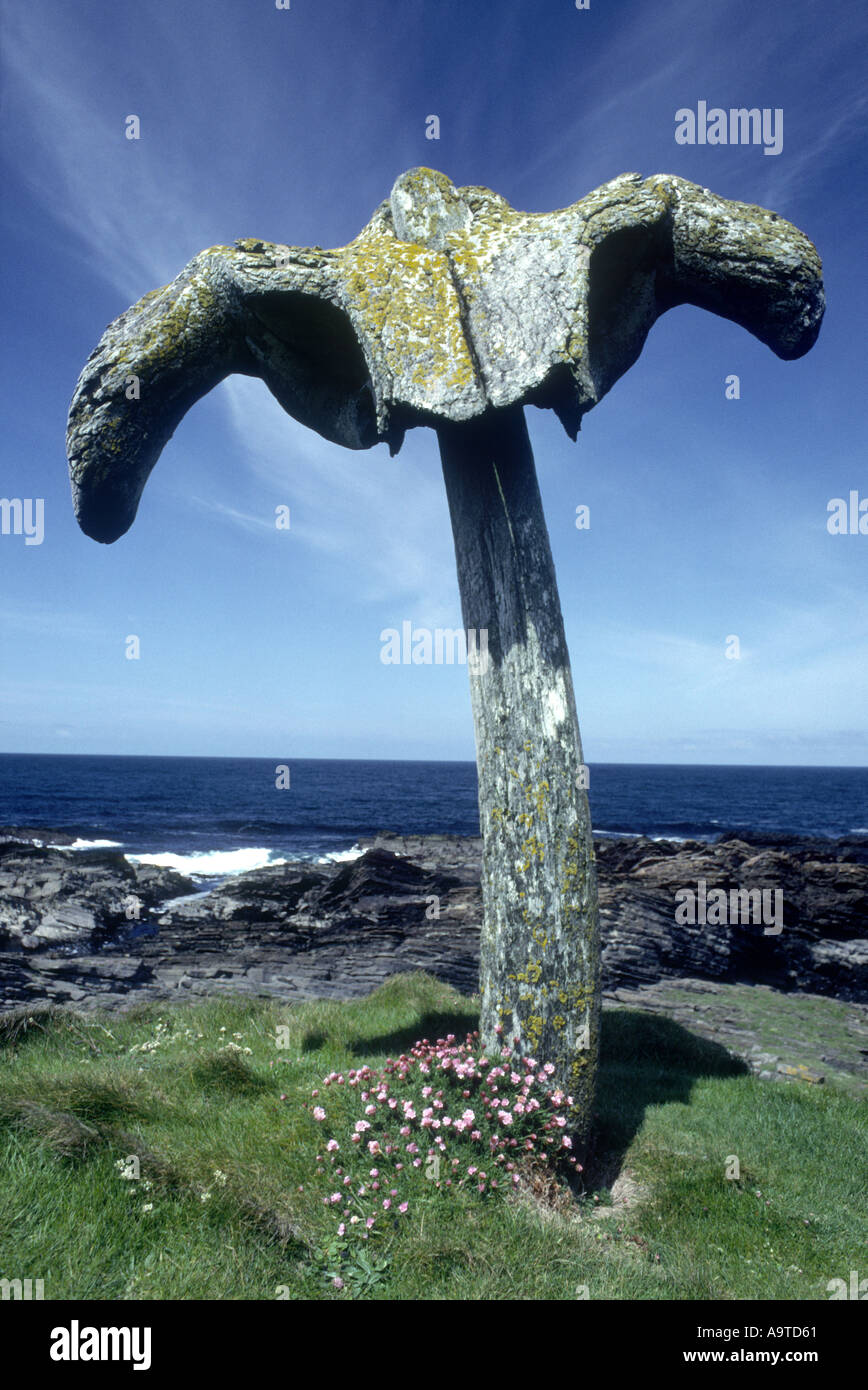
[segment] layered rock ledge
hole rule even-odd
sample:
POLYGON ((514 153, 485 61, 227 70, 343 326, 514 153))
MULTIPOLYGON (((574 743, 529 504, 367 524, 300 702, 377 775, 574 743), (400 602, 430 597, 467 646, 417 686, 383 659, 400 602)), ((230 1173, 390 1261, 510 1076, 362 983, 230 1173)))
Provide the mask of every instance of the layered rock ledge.
MULTIPOLYGON (((114 1007, 143 999, 230 991, 290 998, 357 998, 397 971, 425 969, 468 994, 477 990, 480 913, 480 839, 383 834, 360 842, 361 857, 341 864, 280 864, 232 878, 209 892, 196 893, 194 883, 171 870, 130 865, 119 851, 58 849, 59 834, 20 830, 0 832, 0 1009, 40 1000, 84 1007, 114 1007)), ((744 983, 868 1004, 868 840, 861 836, 837 841, 747 836, 708 843, 599 838, 596 842, 603 942, 603 985, 608 993, 644 989, 675 980, 744 983), (702 883, 712 888, 763 888, 781 893, 783 930, 765 935, 762 925, 678 925, 675 893, 702 883)))

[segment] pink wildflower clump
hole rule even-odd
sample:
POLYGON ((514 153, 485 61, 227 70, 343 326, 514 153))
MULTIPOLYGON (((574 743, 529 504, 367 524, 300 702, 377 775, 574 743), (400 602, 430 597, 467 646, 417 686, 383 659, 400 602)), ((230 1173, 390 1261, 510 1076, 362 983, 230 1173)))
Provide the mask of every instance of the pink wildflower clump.
MULTIPOLYGON (((573 1097, 551 1087, 554 1065, 516 1056, 502 1043, 493 1058, 478 1051, 478 1033, 458 1044, 454 1033, 432 1042, 425 1038, 377 1071, 366 1066, 345 1075, 332 1071, 320 1085, 347 1091, 342 1123, 333 1108, 330 1129, 336 1129, 318 1160, 325 1206, 339 1221, 339 1236, 368 1240, 398 1229, 413 1212, 414 1200, 431 1196, 432 1190, 453 1195, 462 1188, 490 1201, 519 1184, 522 1165, 543 1163, 558 1172, 580 1171, 567 1130, 573 1097), (349 1158, 341 1158, 341 1145, 346 1138, 349 1158), (342 1193, 333 1191, 339 1179, 342 1193)), ((316 1105, 312 1116, 320 1123, 326 1119, 325 1109, 316 1105)))

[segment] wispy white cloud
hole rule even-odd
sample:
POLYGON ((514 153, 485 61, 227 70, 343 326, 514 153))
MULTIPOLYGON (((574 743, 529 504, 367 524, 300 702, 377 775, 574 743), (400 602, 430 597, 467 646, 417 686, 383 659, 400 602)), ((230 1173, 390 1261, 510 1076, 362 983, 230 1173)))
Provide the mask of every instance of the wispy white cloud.
POLYGON ((7 632, 25 634, 33 638, 54 638, 87 642, 98 640, 104 634, 104 628, 99 618, 93 615, 51 605, 14 601, 6 597, 0 615, 0 633, 7 632))
POLYGON ((291 507, 292 531, 299 542, 327 555, 345 557, 347 572, 353 575, 353 596, 368 601, 392 600, 401 607, 400 616, 431 627, 460 621, 450 523, 435 439, 428 430, 410 433, 399 456, 391 460, 384 445, 359 454, 330 443, 287 416, 257 380, 235 376, 218 388, 227 405, 240 457, 278 502, 291 507))
POLYGON ((188 500, 192 505, 221 518, 244 531, 261 536, 263 532, 272 533, 276 531, 274 518, 267 519, 263 516, 244 512, 213 499, 192 496, 188 500))
POLYGON ((95 56, 73 27, 34 23, 33 12, 5 7, 3 49, 7 121, 14 118, 19 137, 30 156, 19 161, 18 170, 30 192, 59 227, 66 239, 79 247, 92 269, 130 299, 141 293, 141 283, 159 284, 168 264, 182 265, 190 256, 184 252, 182 182, 153 157, 146 141, 127 141, 124 135, 124 109, 106 97, 106 78, 95 65, 95 56), (139 192, 132 197, 130 160, 136 160, 135 180, 139 192))
POLYGON ((802 139, 797 153, 792 153, 792 142, 787 145, 788 158, 786 164, 780 164, 778 159, 766 161, 772 166, 767 186, 767 200, 770 206, 785 205, 796 196, 802 194, 807 185, 819 182, 823 175, 823 167, 829 153, 839 147, 859 129, 864 130, 866 112, 868 112, 868 91, 839 91, 824 85, 822 103, 818 105, 813 123, 813 135, 802 139))
MULTIPOLYGON (((36 156, 20 164, 32 194, 67 235, 75 239, 89 263, 129 301, 178 272, 213 226, 226 224, 238 191, 205 182, 193 159, 196 129, 211 140, 194 105, 184 108, 185 152, 155 154, 152 140, 125 141, 122 108, 107 98, 105 76, 94 67, 94 57, 69 27, 40 26, 22 12, 10 15, 4 40, 9 92, 36 156), (91 177, 83 179, 81 153, 86 150, 91 177)), ((435 443, 428 430, 409 437, 398 460, 390 460, 384 445, 360 456, 330 444, 287 417, 260 383, 236 376, 217 389, 232 428, 229 444, 245 468, 292 510, 292 529, 299 542, 325 554, 345 557, 355 596, 367 601, 394 600, 402 616, 432 626, 460 620, 451 533, 435 443)), ((274 523, 224 499, 198 497, 191 502, 245 531, 260 534, 274 523)), ((160 110, 159 90, 146 70, 141 73, 139 106, 160 110)), ((268 119, 267 97, 251 89, 245 84, 245 105, 262 102, 263 123, 268 119)), ((171 33, 166 32, 166 62, 176 66, 171 33)))

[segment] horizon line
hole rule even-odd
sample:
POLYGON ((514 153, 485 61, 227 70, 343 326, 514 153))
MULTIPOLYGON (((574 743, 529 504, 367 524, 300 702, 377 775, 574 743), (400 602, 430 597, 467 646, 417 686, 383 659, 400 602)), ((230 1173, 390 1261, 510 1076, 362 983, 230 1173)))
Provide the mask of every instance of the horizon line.
MULTIPOLYGON (((380 764, 394 763, 399 764, 409 763, 451 765, 476 765, 475 758, 375 758, 289 756, 285 755, 202 754, 94 753, 11 751, 0 750, 0 757, 45 758, 115 758, 199 761, 242 761, 281 762, 292 761, 296 763, 320 762, 380 764)), ((848 771, 868 771, 868 763, 855 764, 718 762, 672 762, 645 760, 587 760, 587 767, 717 768, 848 771)))

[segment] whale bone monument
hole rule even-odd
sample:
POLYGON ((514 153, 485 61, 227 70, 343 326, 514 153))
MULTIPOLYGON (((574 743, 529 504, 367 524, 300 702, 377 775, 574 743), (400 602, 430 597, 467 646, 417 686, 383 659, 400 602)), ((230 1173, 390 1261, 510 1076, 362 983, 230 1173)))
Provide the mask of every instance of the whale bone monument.
POLYGON ((181 419, 194 403, 232 372, 261 378, 288 413, 329 440, 359 450, 384 440, 395 454, 410 426, 429 425, 437 432, 453 529, 464 626, 487 637, 487 650, 467 656, 476 739, 483 852, 480 1039, 487 1052, 552 1064, 550 1084, 570 1097, 568 1113, 575 1154, 587 1144, 599 1041, 599 928, 592 833, 571 672, 551 552, 523 410, 526 404, 552 408, 574 440, 582 418, 637 359, 654 320, 677 304, 694 304, 741 324, 785 360, 803 356, 816 340, 824 310, 821 262, 811 241, 770 210, 723 199, 677 176, 624 174, 558 212, 526 215, 484 186, 456 188, 444 174, 419 167, 403 174, 357 238, 341 249, 302 248, 247 238, 200 252, 170 284, 148 294, 109 325, 80 375, 70 409, 67 448, 75 512, 86 535, 112 543, 132 525, 147 477, 181 419))

